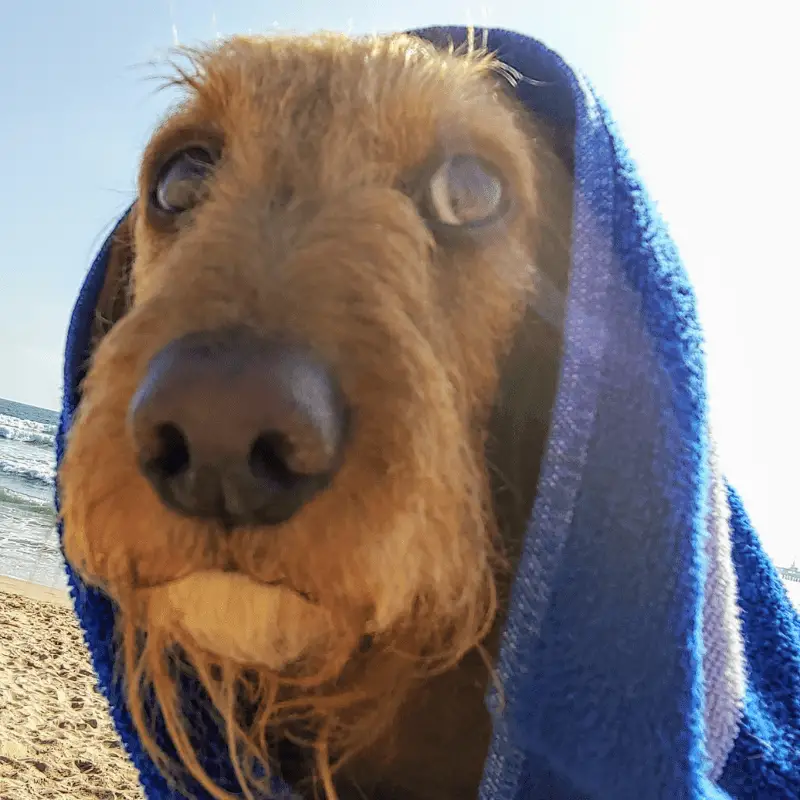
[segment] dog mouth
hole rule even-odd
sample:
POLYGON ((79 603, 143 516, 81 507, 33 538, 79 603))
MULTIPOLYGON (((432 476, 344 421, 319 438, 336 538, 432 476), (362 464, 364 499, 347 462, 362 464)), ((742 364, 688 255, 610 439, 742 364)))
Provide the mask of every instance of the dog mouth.
POLYGON ((279 670, 300 659, 309 651, 323 645, 332 633, 331 618, 327 611, 308 594, 297 589, 284 580, 259 581, 241 572, 215 569, 197 571, 143 590, 146 598, 146 624, 149 629, 162 631, 183 641, 187 640, 205 652, 243 664, 279 670))
POLYGON ((206 570, 209 572, 220 572, 225 575, 236 576, 243 576, 251 582, 263 587, 287 591, 297 595, 299 598, 312 605, 320 605, 319 599, 310 592, 300 589, 285 578, 280 578, 266 579, 255 576, 243 570, 235 563, 232 561, 219 570, 206 570))

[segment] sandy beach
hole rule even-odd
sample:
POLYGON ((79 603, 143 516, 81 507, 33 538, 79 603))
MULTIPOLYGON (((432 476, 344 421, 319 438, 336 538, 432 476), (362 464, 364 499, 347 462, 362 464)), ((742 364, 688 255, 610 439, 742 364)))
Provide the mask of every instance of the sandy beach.
POLYGON ((95 681, 79 629, 64 592, 0 576, 0 800, 82 800, 90 798, 105 800, 140 800, 143 796, 132 767, 126 758, 110 721, 105 701, 95 688, 95 681))
POLYGON ((95 688, 95 681, 81 635, 65 592, 0 576, 0 800, 144 800, 134 770, 127 760, 109 718, 105 701, 95 688))

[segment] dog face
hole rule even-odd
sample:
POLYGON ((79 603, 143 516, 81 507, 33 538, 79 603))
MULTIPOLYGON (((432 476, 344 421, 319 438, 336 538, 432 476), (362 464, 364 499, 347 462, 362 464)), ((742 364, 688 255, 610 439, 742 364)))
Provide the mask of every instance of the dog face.
POLYGON ((542 263, 561 250, 568 231, 569 182, 543 128, 522 113, 503 87, 496 61, 481 53, 443 53, 409 36, 357 40, 329 37, 237 39, 194 54, 178 78, 186 98, 155 134, 143 156, 136 204, 119 231, 101 301, 98 337, 60 473, 67 557, 88 581, 104 588, 118 605, 133 716, 150 745, 139 700, 140 680, 152 682, 177 749, 193 772, 166 655, 180 648, 222 711, 233 738, 265 750, 264 730, 298 718, 324 764, 357 746, 392 718, 407 687, 423 675, 452 665, 481 642, 495 619, 498 542, 485 446, 493 407, 501 391, 501 368, 529 309, 542 263), (237 717, 231 701, 241 680, 257 685, 258 711, 247 724, 237 717))

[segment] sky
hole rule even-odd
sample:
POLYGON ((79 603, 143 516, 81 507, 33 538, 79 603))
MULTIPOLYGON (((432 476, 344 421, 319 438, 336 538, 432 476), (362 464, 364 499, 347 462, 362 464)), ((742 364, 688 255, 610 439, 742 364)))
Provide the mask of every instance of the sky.
POLYGON ((191 43, 229 34, 328 29, 356 33, 397 30, 442 22, 509 27, 540 38, 585 72, 608 103, 678 243, 698 295, 707 341, 714 422, 726 473, 741 492, 770 552, 779 563, 800 562, 800 531, 795 504, 800 438, 797 378, 799 264, 797 241, 800 206, 793 189, 800 184, 800 161, 796 145, 796 85, 800 75, 789 2, 779 0, 739 5, 723 0, 508 0, 498 3, 449 0, 404 0, 400 3, 317 0, 266 2, 255 0, 138 0, 134 2, 48 2, 4 4, 0 73, 0 148, 4 188, 0 192, 0 396, 50 408, 59 406, 62 347, 71 306, 84 273, 109 226, 132 199, 138 156, 167 101, 146 78, 174 42, 191 43))

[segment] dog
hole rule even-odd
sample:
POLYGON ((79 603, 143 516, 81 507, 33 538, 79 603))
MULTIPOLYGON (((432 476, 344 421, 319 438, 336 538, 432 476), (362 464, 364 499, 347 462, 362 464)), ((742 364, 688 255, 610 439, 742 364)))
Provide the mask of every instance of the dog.
POLYGON ((127 702, 140 737, 163 771, 179 780, 182 769, 218 799, 232 797, 203 770, 195 755, 177 684, 186 669, 202 684, 220 717, 244 796, 254 797, 277 772, 306 796, 447 800, 476 796, 492 727, 484 702, 499 644, 514 566, 528 517, 558 378, 563 333, 536 309, 542 287, 566 292, 573 184, 567 134, 529 115, 513 97, 514 74, 478 45, 446 51, 407 35, 352 38, 334 35, 233 38, 204 49, 183 50, 167 80, 184 98, 155 132, 142 157, 136 201, 117 232, 98 309, 93 350, 59 476, 66 558, 85 580, 115 601, 127 702), (155 701, 180 762, 176 765, 158 745, 151 728, 149 701, 155 701))

